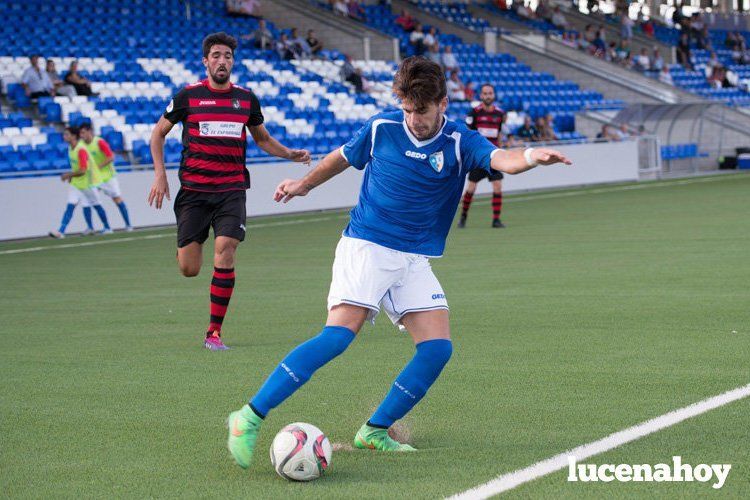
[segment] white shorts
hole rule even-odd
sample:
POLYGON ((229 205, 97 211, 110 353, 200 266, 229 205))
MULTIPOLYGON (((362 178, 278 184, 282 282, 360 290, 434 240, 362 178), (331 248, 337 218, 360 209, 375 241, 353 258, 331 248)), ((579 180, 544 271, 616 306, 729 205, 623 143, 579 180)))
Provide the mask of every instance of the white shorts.
POLYGON ((111 198, 121 197, 121 192, 119 184, 117 177, 112 177, 111 179, 95 187, 107 196, 111 198))
POLYGON ((428 258, 420 255, 396 251, 368 241, 343 236, 336 247, 332 281, 328 297, 328 309, 343 303, 357 305, 370 309, 369 320, 373 322, 382 306, 394 324, 399 324, 401 317, 407 313, 440 309, 448 310, 448 306, 443 289, 432 271, 428 258))
POLYGON ((78 205, 80 202, 83 207, 91 207, 100 204, 96 191, 92 189, 79 189, 71 185, 70 184, 68 191, 68 204, 78 205))

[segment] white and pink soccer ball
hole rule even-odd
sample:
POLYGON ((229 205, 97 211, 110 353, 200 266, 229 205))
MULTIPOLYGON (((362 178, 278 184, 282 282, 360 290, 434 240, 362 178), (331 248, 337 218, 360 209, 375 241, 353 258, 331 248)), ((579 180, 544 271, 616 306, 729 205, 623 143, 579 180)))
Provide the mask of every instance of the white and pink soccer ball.
POLYGON ((316 426, 306 423, 298 422, 286 426, 276 435, 270 449, 271 463, 278 474, 285 479, 296 481, 310 481, 318 478, 330 467, 332 454, 332 447, 327 437, 316 426))

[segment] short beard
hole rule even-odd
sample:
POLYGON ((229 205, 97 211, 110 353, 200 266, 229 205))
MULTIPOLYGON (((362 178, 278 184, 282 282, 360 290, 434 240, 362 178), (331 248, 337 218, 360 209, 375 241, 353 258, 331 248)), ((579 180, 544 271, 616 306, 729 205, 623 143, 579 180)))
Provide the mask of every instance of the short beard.
POLYGON ((217 74, 213 73, 212 72, 211 77, 215 83, 220 84, 224 84, 228 82, 230 78, 231 73, 227 72, 227 76, 222 78, 223 77, 218 77, 217 74))

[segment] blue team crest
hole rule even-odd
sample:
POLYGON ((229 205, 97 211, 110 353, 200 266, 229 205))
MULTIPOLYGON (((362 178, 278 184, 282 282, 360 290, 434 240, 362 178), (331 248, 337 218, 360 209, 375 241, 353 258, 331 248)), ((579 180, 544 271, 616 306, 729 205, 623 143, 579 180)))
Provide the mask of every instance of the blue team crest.
POLYGON ((444 164, 444 156, 442 150, 434 153, 430 154, 429 158, 429 162, 431 166, 435 171, 439 173, 442 171, 444 164))

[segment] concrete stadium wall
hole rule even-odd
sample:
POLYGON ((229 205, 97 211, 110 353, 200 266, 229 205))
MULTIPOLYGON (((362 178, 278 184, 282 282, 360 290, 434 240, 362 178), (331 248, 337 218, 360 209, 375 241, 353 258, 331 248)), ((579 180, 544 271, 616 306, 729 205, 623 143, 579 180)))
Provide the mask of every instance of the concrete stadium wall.
MULTIPOLYGON (((505 177, 505 192, 532 190, 638 180, 638 151, 636 142, 615 143, 570 145, 560 147, 575 163, 570 167, 541 167, 520 175, 505 177)), ((357 202, 362 173, 354 169, 349 169, 303 198, 297 198, 286 204, 275 203, 272 198, 275 187, 283 178, 300 178, 309 168, 289 162, 250 165, 252 187, 248 192, 247 210, 249 217, 350 207, 357 202)), ((66 203, 68 186, 55 177, 0 180, 0 240, 45 236, 49 230, 57 228, 66 203)), ((153 179, 153 171, 123 172, 118 175, 124 198, 128 205, 133 224, 137 227, 174 225, 175 220, 171 201, 160 210, 149 207, 145 201, 153 179)), ((107 211, 111 225, 115 229, 123 226, 119 212, 110 200, 104 200, 103 205, 107 211)), ((77 208, 67 232, 74 233, 84 229, 81 211, 77 208)), ((176 195, 179 184, 176 170, 169 170, 169 177, 172 199, 176 195)), ((478 189, 479 194, 490 192, 491 184, 482 181, 478 189)), ((94 214, 95 224, 99 221, 94 214)))

